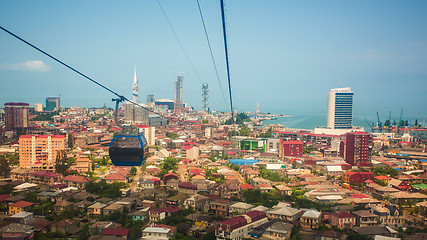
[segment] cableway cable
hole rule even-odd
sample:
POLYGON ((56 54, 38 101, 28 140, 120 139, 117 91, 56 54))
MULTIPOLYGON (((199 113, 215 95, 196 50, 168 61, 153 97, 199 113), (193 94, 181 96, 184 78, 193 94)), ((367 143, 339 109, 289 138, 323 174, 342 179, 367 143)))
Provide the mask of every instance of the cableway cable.
POLYGON ((173 33, 181 48, 186 58, 199 81, 202 85, 202 82, 198 73, 195 68, 186 51, 175 30, 174 30, 173 26, 170 21, 159 0, 157 0, 157 2, 165 18, 173 33))
POLYGON ((230 103, 232 118, 233 126, 234 124, 234 112, 232 98, 231 84, 230 77, 229 62, 228 49, 227 42, 226 25, 225 18, 224 5, 224 1, 222 0, 220 0, 221 9, 222 23, 223 33, 225 50, 226 64, 227 73, 228 85, 229 93, 230 103))
POLYGON ((129 102, 146 110, 150 112, 158 115, 164 118, 169 119, 171 118, 161 114, 143 106, 137 103, 130 100, 107 87, 86 75, 67 64, 55 57, 43 50, 34 45, 8 30, 1 26, 0 25, 0 29, 11 35, 21 41, 35 49, 45 55, 57 62, 81 76, 85 78, 95 84, 99 86, 118 97, 118 99, 114 99, 112 100, 117 102, 117 101, 121 102, 125 101, 129 102))
POLYGON ((228 104, 225 97, 223 89, 221 84, 220 79, 217 68, 216 64, 212 50, 209 38, 206 27, 200 4, 199 1, 200 0, 196 0, 197 2, 198 7, 200 15, 204 30, 207 41, 208 44, 211 57, 214 67, 219 85, 222 95, 224 101, 226 106, 228 105, 228 104))

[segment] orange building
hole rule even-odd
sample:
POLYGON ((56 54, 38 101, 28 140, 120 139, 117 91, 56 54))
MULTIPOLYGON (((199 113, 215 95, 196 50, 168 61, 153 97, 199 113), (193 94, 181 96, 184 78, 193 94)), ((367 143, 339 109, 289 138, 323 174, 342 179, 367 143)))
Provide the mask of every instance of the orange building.
POLYGON ((22 211, 27 211, 29 212, 31 208, 34 204, 35 203, 24 201, 19 201, 13 204, 9 205, 9 215, 13 215, 18 213, 22 211))
POLYGON ((20 155, 19 153, 20 160, 19 158, 21 168, 32 168, 40 170, 53 170, 58 150, 65 150, 65 135, 21 135, 19 139, 19 147, 20 155))

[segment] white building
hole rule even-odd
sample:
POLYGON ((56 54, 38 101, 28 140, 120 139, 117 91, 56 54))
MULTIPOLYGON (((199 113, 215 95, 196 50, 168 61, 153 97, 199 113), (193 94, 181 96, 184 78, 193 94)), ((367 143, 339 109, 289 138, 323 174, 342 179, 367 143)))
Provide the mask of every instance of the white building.
POLYGON ((352 92, 350 87, 345 88, 338 88, 330 90, 328 96, 327 119, 327 128, 334 129, 352 129, 352 113, 353 97, 354 93, 352 92))
POLYGON ((148 125, 142 125, 140 126, 139 127, 139 132, 143 134, 145 137, 147 141, 147 145, 150 146, 148 147, 155 146, 156 137, 155 132, 155 127, 152 127, 148 125))
POLYGON ((35 104, 34 105, 34 110, 37 112, 42 112, 43 110, 43 104, 37 103, 35 104))

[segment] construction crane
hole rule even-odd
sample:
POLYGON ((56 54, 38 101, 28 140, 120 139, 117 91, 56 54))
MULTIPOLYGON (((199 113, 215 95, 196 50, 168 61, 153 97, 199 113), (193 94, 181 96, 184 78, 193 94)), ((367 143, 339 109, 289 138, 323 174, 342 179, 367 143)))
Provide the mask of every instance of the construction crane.
POLYGON ((369 122, 365 117, 365 120, 368 126, 370 127, 372 133, 373 131, 373 123, 369 122))
POLYGON ((382 133, 383 127, 383 126, 381 122, 379 117, 379 113, 377 111, 377 127, 380 133, 381 131, 382 133))

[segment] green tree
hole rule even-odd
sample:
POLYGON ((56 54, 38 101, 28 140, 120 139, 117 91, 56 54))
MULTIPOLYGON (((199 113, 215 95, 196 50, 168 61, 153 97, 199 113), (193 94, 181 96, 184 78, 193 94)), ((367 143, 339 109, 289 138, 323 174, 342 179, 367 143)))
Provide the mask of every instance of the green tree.
POLYGON ((71 158, 68 158, 65 150, 61 150, 57 152, 57 153, 55 165, 55 172, 65 175, 66 171, 71 167, 72 162, 71 158))
POLYGON ((68 134, 68 138, 67 143, 69 148, 72 149, 73 149, 73 134, 68 134))
POLYGON ((174 132, 169 132, 165 135, 169 138, 174 139, 178 138, 178 134, 174 132))
POLYGON ((10 168, 9 163, 5 156, 4 155, 0 155, 0 176, 3 176, 5 178, 9 176, 10 176, 11 169, 10 168))
POLYGON ((135 176, 137 173, 137 168, 133 166, 134 167, 131 167, 130 171, 130 175, 133 176, 135 176))
POLYGON ((241 128, 239 134, 241 136, 250 136, 251 131, 250 130, 249 128, 245 126, 246 127, 241 128))
POLYGON ((202 122, 204 124, 209 123, 209 120, 207 119, 203 119, 202 122))

